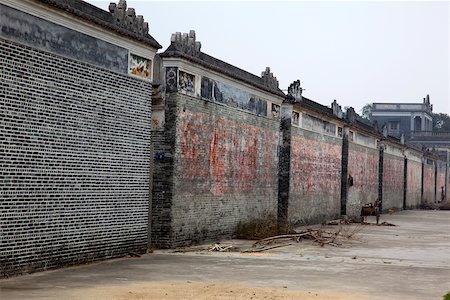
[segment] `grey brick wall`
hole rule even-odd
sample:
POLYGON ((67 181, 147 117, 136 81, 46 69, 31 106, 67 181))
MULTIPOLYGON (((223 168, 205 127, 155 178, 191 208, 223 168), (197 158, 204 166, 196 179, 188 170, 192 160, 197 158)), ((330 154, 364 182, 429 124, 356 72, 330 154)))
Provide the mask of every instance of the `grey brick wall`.
POLYGON ((175 247, 212 239, 233 233, 238 223, 258 217, 267 212, 276 216, 277 210, 278 177, 277 172, 278 163, 277 150, 279 135, 279 121, 257 116, 234 108, 173 92, 166 100, 166 126, 165 136, 155 136, 155 153, 159 151, 164 154, 164 159, 155 158, 155 168, 153 198, 152 240, 155 245, 165 247, 175 247))
MULTIPOLYGON (((153 246, 160 248, 165 248, 170 247, 172 236, 172 207, 173 185, 173 170, 175 139, 176 117, 176 105, 172 104, 167 107, 165 112, 164 131, 152 131, 152 142, 154 150, 154 167, 152 197, 152 212, 151 241, 153 246)), ((175 97, 175 93, 166 98, 166 103, 177 103, 170 97, 175 97)))
POLYGON ((148 219, 150 164, 150 135, 151 87, 149 83, 0 39, 0 164, 1 168, 0 187, 0 276, 49 268, 88 261, 100 258, 121 256, 131 250, 141 251, 146 249, 148 219))
POLYGON ((341 175, 342 139, 335 137, 306 130, 296 127, 292 127, 291 150, 291 168, 289 202, 289 220, 295 224, 312 224, 339 217, 340 213, 341 175))

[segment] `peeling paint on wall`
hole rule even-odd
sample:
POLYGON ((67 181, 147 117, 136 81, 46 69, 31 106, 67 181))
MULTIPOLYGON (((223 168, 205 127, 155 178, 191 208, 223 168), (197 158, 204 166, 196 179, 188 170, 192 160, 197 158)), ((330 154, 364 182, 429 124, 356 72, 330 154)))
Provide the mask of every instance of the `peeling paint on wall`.
POLYGON ((437 163, 436 186, 436 195, 437 201, 441 201, 442 199, 442 194, 446 195, 445 194, 445 181, 446 167, 444 162, 439 162, 437 163), (444 193, 442 193, 442 186, 444 189, 444 193))
POLYGON ((383 177, 383 205, 384 209, 388 209, 393 207, 398 208, 403 208, 403 194, 404 180, 403 176, 404 172, 404 158, 392 155, 385 152, 384 154, 383 177))
POLYGON ((435 169, 434 164, 426 164, 424 165, 423 176, 423 187, 424 191, 423 196, 423 202, 427 202, 430 203, 435 201, 435 189, 435 169))
POLYGON ((407 173, 407 183, 406 206, 409 208, 416 208, 420 206, 421 198, 421 179, 422 167, 421 163, 412 160, 408 160, 407 173))
POLYGON ((289 217, 293 222, 306 223, 322 220, 328 218, 339 215, 340 207, 340 192, 341 162, 342 142, 340 139, 331 137, 321 134, 313 133, 299 129, 293 127, 293 134, 291 140, 291 180, 289 210, 289 217))
POLYGON ((276 146, 278 138, 278 133, 244 123, 240 124, 230 120, 197 112, 180 112, 179 118, 178 135, 181 141, 181 154, 180 161, 182 178, 183 182, 198 193, 210 193, 217 195, 232 193, 252 192, 257 188, 261 188, 269 184, 277 170, 273 162, 277 160, 276 146))
POLYGON ((347 216, 359 216, 362 204, 373 203, 378 199, 378 169, 379 153, 377 149, 370 148, 349 142, 348 169, 350 174, 353 178, 353 186, 348 188, 347 205, 347 216))
POLYGON ((211 79, 203 76, 201 80, 201 97, 210 100, 220 103, 222 103, 228 106, 237 108, 245 110, 261 116, 267 116, 267 101, 261 99, 242 90, 237 88, 211 79))

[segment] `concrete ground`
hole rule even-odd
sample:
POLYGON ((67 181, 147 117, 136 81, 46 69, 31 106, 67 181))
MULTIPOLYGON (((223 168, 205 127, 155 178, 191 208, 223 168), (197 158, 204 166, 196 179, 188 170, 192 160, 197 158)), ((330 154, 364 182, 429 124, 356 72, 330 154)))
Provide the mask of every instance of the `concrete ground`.
MULTIPOLYGON (((342 229, 348 232, 362 229, 360 233, 341 247, 326 246, 322 248, 309 241, 302 242, 260 253, 248 254, 237 252, 202 252, 173 253, 169 251, 160 251, 137 258, 123 258, 98 263, 43 272, 0 280, 0 300, 29 299, 239 299, 418 299, 424 300, 442 299, 442 295, 450 291, 450 211, 405 211, 390 215, 382 215, 381 220, 398 226, 345 225, 342 229)), ((225 240, 221 244, 230 244, 243 248, 250 247, 251 241, 225 240)), ((328 230, 336 230, 337 226, 327 226, 328 230)))

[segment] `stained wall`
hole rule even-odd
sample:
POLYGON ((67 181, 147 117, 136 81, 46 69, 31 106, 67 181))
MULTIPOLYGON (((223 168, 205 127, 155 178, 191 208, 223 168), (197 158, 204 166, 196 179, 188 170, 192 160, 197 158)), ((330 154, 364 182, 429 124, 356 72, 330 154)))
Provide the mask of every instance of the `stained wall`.
MULTIPOLYGON (((325 132, 323 125, 317 127, 315 131, 295 126, 292 127, 291 148, 291 169, 289 199, 289 220, 293 223, 306 224, 317 223, 327 219, 332 219, 339 216, 340 208, 340 188, 341 166, 342 139, 325 132)), ((337 127, 327 122, 315 119, 316 122, 326 122, 327 125, 337 127)), ((301 121, 305 121, 306 118, 304 114, 301 121)))

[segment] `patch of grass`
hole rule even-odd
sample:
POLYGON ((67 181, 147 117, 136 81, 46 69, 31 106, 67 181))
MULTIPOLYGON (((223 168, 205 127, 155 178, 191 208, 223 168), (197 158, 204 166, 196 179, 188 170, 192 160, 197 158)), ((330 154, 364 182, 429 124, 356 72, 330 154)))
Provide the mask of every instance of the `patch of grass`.
POLYGON ((267 214, 257 218, 253 219, 247 222, 243 222, 238 224, 235 234, 238 239, 247 239, 256 240, 274 236, 278 234, 277 222, 277 218, 273 215, 267 214))
POLYGON ((445 295, 443 296, 443 300, 450 300, 450 291, 445 295))

